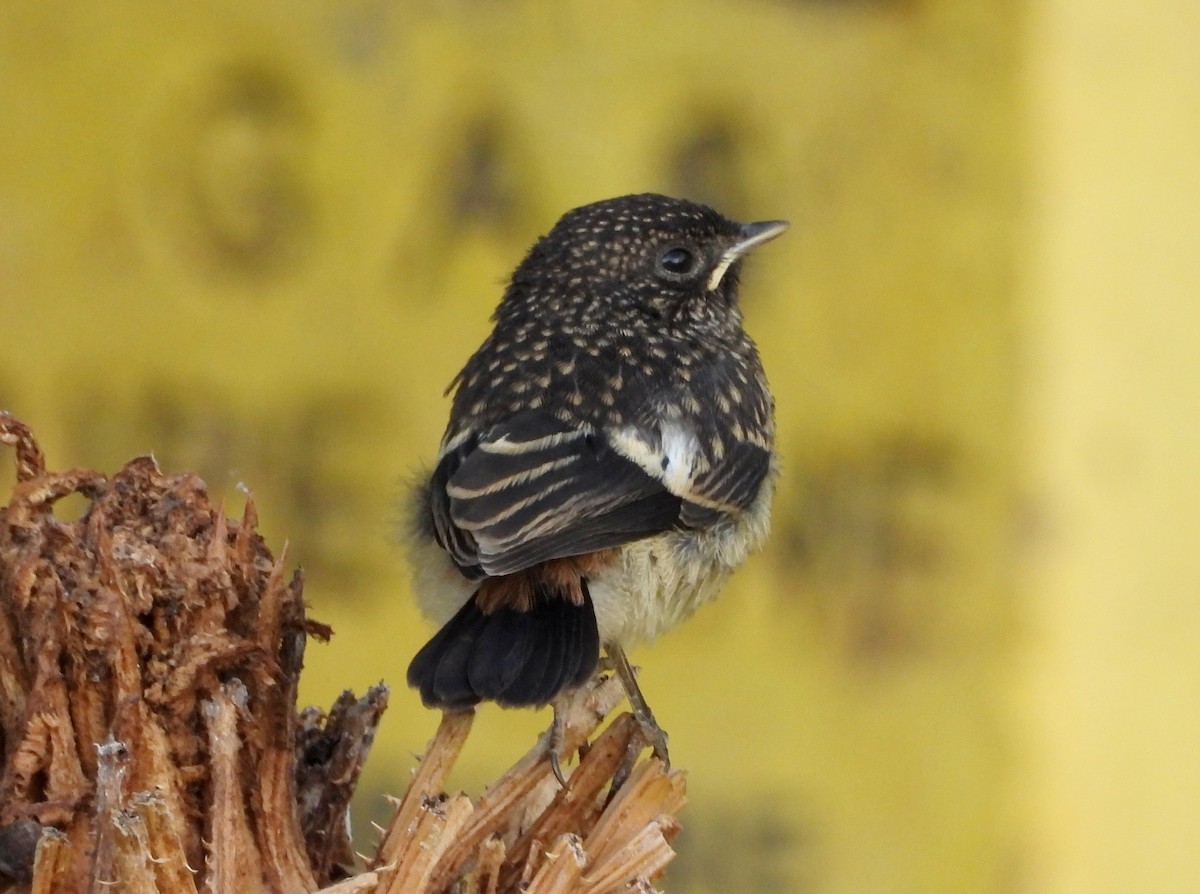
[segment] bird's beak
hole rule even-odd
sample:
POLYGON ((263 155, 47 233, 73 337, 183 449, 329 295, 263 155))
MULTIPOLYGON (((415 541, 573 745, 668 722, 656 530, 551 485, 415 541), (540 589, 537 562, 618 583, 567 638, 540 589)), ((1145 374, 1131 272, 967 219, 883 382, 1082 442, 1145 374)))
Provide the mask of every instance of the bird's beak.
POLYGON ((741 257, 754 248, 777 237, 789 227, 788 221, 774 220, 744 224, 741 228, 738 238, 722 255, 718 263, 710 274, 707 285, 709 291, 715 290, 731 265, 741 257))

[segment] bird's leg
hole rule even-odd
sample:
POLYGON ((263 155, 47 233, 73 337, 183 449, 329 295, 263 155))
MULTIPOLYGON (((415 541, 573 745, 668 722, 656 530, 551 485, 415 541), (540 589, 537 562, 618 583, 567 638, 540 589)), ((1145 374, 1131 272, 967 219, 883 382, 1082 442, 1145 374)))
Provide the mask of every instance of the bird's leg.
POLYGON ((608 644, 606 651, 616 673, 621 681, 646 744, 651 746, 656 757, 669 767, 670 763, 667 745, 668 735, 658 724, 637 683, 635 672, 622 649, 618 645, 608 644))

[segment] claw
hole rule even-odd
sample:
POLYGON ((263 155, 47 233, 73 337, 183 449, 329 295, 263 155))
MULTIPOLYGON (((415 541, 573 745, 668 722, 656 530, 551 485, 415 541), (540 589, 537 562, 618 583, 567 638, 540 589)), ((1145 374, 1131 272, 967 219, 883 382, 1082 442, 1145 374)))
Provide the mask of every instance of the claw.
POLYGON ((553 773, 561 787, 565 788, 567 784, 566 780, 561 768, 559 752, 552 748, 549 752, 549 760, 551 767, 553 773))
POLYGON ((557 699, 552 705, 553 719, 547 744, 548 759, 553 773, 560 785, 565 788, 567 784, 561 765, 562 756, 561 752, 565 739, 565 706, 561 709, 557 699))

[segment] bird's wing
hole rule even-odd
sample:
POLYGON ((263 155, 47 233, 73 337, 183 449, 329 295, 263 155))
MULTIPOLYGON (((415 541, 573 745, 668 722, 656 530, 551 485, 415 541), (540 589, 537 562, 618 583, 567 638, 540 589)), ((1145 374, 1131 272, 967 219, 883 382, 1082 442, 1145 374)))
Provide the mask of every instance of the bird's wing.
POLYGON ((719 461, 699 447, 698 437, 692 429, 682 424, 667 422, 650 431, 633 426, 612 432, 610 436, 616 449, 657 480, 681 501, 679 523, 684 527, 699 528, 713 523, 722 517, 741 513, 749 509, 757 498, 770 469, 770 451, 757 443, 735 439, 724 442, 719 461))
POLYGON ((757 499, 770 472, 770 450, 753 442, 736 440, 727 446, 720 462, 696 471, 687 488, 681 495, 684 501, 680 521, 689 526, 699 526, 709 523, 713 514, 734 514, 749 510, 757 499))
POLYGON ((662 480, 616 449, 604 434, 573 427, 544 413, 523 413, 445 452, 433 476, 430 506, 437 539, 466 574, 496 576, 518 572, 539 563, 614 547, 679 526, 683 501, 662 480))

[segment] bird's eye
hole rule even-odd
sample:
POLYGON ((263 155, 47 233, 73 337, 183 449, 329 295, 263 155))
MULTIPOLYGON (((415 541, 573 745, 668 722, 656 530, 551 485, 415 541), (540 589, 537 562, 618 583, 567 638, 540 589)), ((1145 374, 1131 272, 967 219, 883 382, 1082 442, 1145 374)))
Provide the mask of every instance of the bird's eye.
POLYGON ((661 255, 659 263, 662 270, 673 276, 687 276, 695 272, 697 268, 697 258, 689 249, 679 246, 670 247, 661 255))

